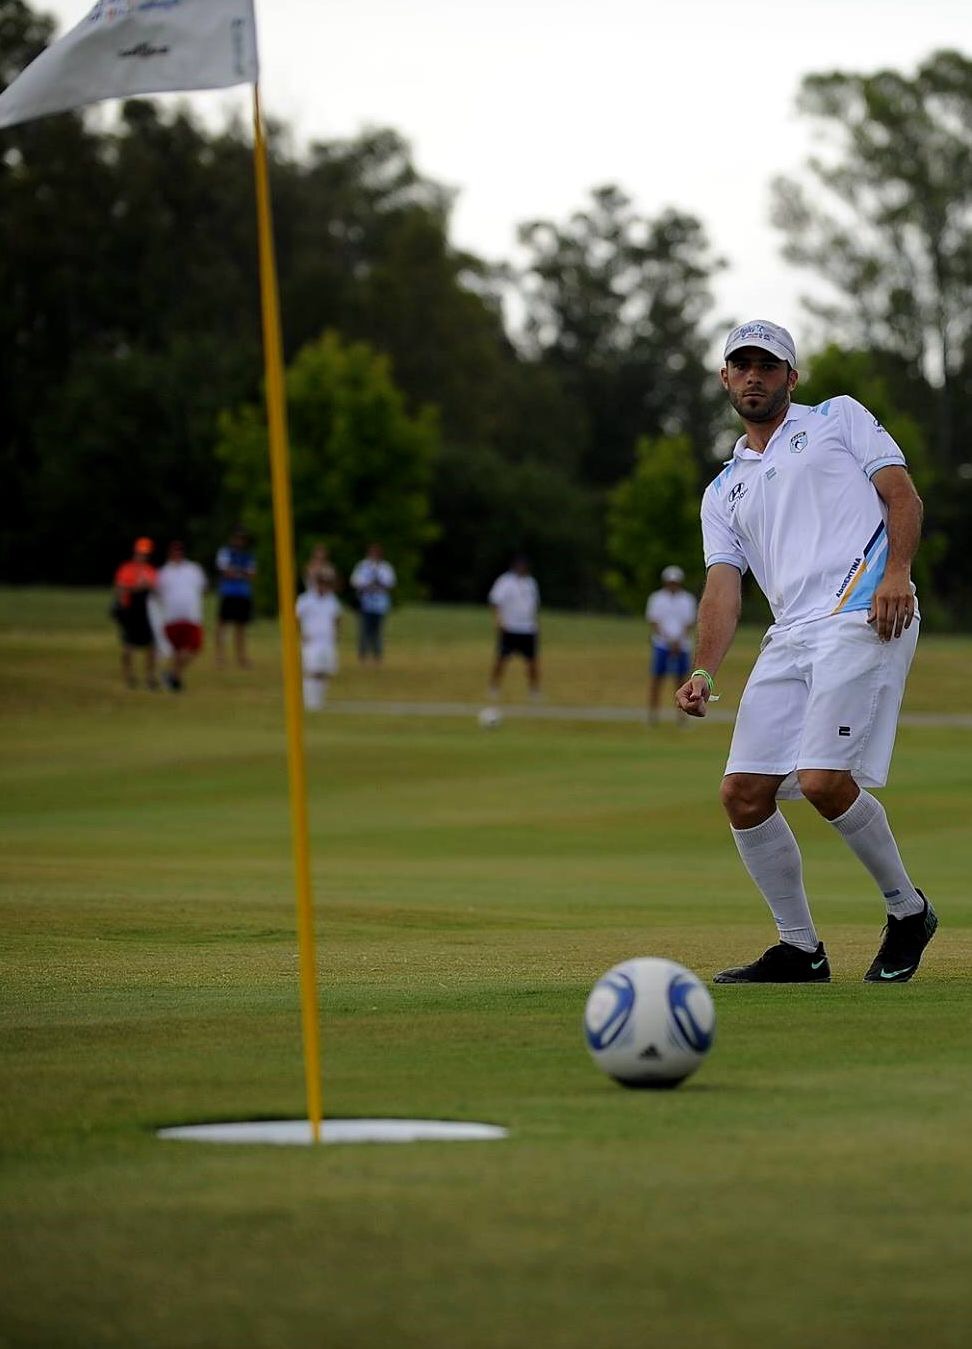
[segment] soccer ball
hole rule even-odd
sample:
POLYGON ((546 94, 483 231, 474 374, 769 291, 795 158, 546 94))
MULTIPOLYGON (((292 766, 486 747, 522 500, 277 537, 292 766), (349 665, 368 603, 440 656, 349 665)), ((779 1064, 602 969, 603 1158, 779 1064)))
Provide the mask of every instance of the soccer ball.
POLYGON ((498 708, 492 707, 485 707, 480 712, 478 716, 478 721, 480 726, 485 729, 495 729, 499 727, 502 721, 502 715, 498 708))
POLYGON ((676 1086, 698 1068, 713 1043, 715 1032, 715 1009, 709 992, 695 974, 675 962, 666 959, 648 957, 629 960, 612 968, 597 981, 588 998, 584 1015, 586 1044, 597 1067, 623 1085, 634 1088, 666 1088, 676 1086))

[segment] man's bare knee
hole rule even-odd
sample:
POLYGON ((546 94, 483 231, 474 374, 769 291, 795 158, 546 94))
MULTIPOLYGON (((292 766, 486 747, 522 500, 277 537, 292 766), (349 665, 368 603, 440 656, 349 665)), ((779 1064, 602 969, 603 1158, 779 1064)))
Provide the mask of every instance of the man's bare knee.
POLYGON ((798 772, 801 791, 810 804, 827 819, 833 819, 847 811, 856 799, 860 790, 850 773, 844 770, 806 769, 798 772))
POLYGON ((762 823, 772 815, 776 808, 776 792, 780 779, 764 777, 759 775, 738 773, 726 775, 723 779, 720 790, 720 799, 733 827, 739 829, 753 828, 762 823))

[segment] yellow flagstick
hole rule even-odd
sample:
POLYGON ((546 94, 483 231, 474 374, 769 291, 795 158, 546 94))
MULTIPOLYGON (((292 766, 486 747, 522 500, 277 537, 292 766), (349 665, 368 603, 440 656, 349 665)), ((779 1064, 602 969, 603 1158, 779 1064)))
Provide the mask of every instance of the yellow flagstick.
POLYGON ((300 963, 301 1006, 307 1111, 314 1143, 320 1141, 321 1096, 314 927, 309 854, 305 760, 303 751, 302 680, 295 603, 296 591, 290 470, 278 292, 271 214, 266 145, 264 137, 258 85, 253 85, 254 154, 267 409, 284 686, 292 840, 295 873, 300 963))

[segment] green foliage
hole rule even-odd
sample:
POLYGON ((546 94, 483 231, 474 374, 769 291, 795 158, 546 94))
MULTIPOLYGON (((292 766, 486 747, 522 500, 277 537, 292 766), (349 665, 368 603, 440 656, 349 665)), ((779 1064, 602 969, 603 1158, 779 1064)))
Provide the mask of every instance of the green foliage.
POLYGON ((775 184, 775 220, 787 236, 786 256, 823 274, 838 296, 831 304, 808 299, 807 306, 835 325, 852 343, 894 352, 944 386, 936 429, 940 449, 947 457, 960 447, 948 385, 969 360, 972 321, 972 60, 956 51, 937 51, 910 76, 886 69, 870 74, 836 72, 805 77, 799 107, 830 137, 830 151, 810 159, 811 189, 785 178, 775 184))
POLYGON ((452 601, 483 602, 493 579, 506 568, 514 552, 527 552, 546 606, 596 606, 603 600, 598 568, 603 548, 600 533, 600 503, 595 496, 557 468, 532 459, 510 464, 490 448, 447 446, 437 469, 434 490, 435 519, 443 521, 442 534, 427 558, 427 568, 438 577, 437 596, 452 601))
POLYGON ((699 588, 704 574, 700 553, 698 478, 687 436, 641 438, 637 444, 635 469, 609 494, 607 522, 607 553, 612 565, 606 576, 607 588, 626 609, 643 610, 647 596, 659 586, 661 570, 670 563, 682 566, 690 590, 699 588))
POLYGON ((23 68, 37 57, 50 40, 55 25, 49 17, 36 14, 21 0, 0 0, 0 91, 10 84, 23 68))
MULTIPOLYGON (((406 411, 402 394, 392 380, 388 361, 364 343, 346 344, 331 331, 300 351, 286 373, 294 512, 294 528, 299 560, 306 556, 315 540, 325 540, 336 565, 345 577, 371 541, 381 541, 399 577, 397 593, 403 599, 415 594, 421 552, 437 534, 429 512, 429 487, 439 442, 436 414, 429 407, 412 417, 406 411)), ((259 599, 272 608, 276 597, 271 495, 264 409, 248 406, 222 417, 216 455, 224 470, 225 509, 253 535, 260 569, 259 599)))
POLYGON ((529 348, 562 377, 566 387, 585 412, 589 428, 582 469, 587 481, 611 486, 632 469, 636 441, 640 435, 687 434, 700 458, 707 449, 717 408, 715 389, 708 371, 706 322, 712 307, 710 286, 713 275, 725 264, 713 255, 700 221, 672 208, 651 219, 640 215, 621 189, 610 184, 593 191, 587 208, 574 212, 565 224, 537 220, 521 227, 520 240, 529 257, 520 282, 526 307, 526 336, 529 348))

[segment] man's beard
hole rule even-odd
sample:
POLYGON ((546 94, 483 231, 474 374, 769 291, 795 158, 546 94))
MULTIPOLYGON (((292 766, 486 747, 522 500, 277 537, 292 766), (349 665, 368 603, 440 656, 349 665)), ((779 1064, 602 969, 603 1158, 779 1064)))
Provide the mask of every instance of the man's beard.
MULTIPOLYGON (((744 406, 743 401, 749 394, 729 394, 731 404, 743 420, 752 423, 759 423, 774 419, 787 405, 789 398, 789 389, 784 385, 775 395, 771 396, 765 407, 760 410, 747 410, 744 406)), ((755 395, 761 397, 766 395, 755 395)))

